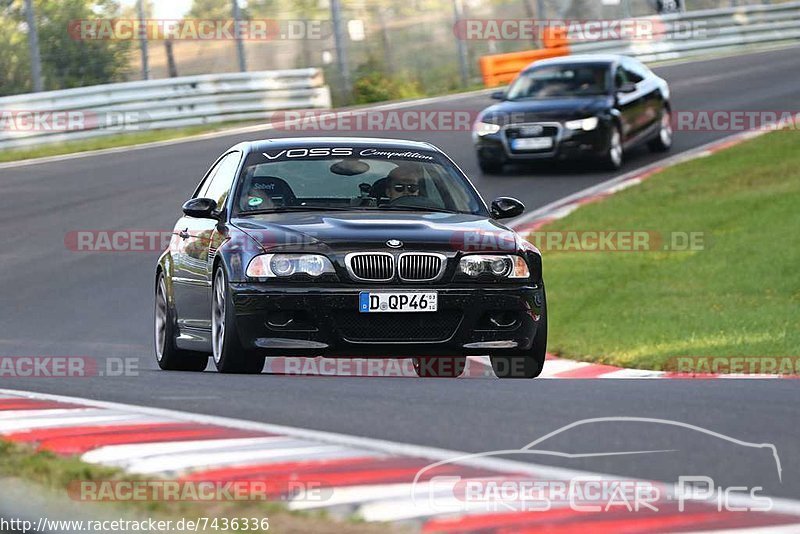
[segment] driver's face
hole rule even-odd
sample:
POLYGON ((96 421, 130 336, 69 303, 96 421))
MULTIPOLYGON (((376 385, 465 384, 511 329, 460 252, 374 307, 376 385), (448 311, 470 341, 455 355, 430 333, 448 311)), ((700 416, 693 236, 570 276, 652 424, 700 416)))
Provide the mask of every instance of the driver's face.
POLYGON ((398 174, 390 178, 387 189, 387 195, 391 200, 405 196, 419 196, 419 176, 413 172, 405 172, 407 173, 398 174))

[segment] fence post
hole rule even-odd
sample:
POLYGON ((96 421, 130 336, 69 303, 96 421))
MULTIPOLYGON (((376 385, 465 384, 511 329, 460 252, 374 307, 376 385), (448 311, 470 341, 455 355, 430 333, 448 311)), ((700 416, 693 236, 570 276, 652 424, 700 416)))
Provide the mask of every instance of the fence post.
POLYGON ((38 38, 38 31, 36 25, 35 13, 32 0, 25 0, 25 5, 26 17, 28 28, 28 38, 31 68, 31 73, 34 93, 43 91, 43 84, 41 68, 41 62, 38 38))
MULTIPOLYGON (((245 50, 240 31, 236 30, 235 33, 235 37, 237 49, 238 63, 240 72, 247 72, 245 50)), ((237 26, 241 19, 241 15, 239 7, 238 0, 232 0, 232 12, 235 26, 237 26)))

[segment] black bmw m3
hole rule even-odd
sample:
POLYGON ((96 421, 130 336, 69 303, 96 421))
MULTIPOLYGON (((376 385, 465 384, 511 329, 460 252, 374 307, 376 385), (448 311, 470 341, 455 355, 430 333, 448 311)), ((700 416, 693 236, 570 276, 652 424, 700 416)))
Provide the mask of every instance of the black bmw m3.
POLYGON ((540 251, 497 220, 519 216, 525 207, 514 198, 500 197, 487 206, 466 176, 446 155, 429 143, 367 138, 302 138, 246 142, 231 147, 210 168, 183 207, 183 215, 175 225, 170 245, 159 259, 155 275, 155 352, 161 369, 203 371, 211 355, 220 373, 260 373, 266 356, 412 358, 419 376, 455 376, 462 372, 467 355, 490 355, 496 375, 511 378, 533 378, 541 372, 546 353, 547 317, 540 251))

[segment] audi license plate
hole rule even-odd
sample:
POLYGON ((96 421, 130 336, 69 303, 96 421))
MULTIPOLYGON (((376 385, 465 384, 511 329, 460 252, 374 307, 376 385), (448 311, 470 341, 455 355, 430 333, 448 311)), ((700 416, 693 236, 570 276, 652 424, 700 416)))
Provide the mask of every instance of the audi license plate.
POLYGON ((437 292, 360 292, 359 297, 359 311, 363 313, 380 312, 437 312, 438 298, 437 292))
POLYGON ((512 150, 543 150, 552 148, 553 144, 553 139, 549 137, 539 137, 537 138, 521 138, 513 139, 511 143, 512 150))

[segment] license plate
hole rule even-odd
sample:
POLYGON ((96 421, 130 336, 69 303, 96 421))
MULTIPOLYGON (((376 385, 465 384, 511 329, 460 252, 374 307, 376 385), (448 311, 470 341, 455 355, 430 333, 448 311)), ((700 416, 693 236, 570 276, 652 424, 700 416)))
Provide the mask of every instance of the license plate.
POLYGON ((513 139, 511 143, 512 150, 540 150, 553 148, 553 139, 549 137, 540 137, 538 138, 521 138, 513 139))
POLYGON ((436 292, 360 292, 359 297, 359 311, 363 313, 384 312, 437 312, 438 296, 436 292))

